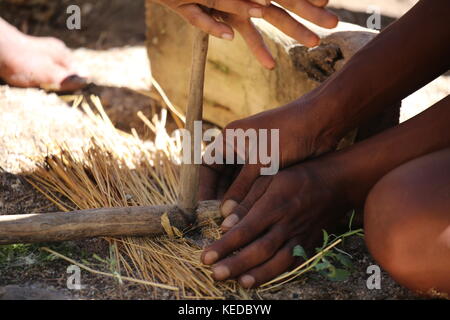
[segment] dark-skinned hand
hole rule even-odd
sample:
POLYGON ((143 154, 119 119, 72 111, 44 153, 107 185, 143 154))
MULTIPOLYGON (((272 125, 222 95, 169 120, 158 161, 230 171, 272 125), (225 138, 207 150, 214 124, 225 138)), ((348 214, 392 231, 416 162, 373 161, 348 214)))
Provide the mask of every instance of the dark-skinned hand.
POLYGON ((297 263, 296 259, 293 255, 293 248, 299 244, 306 248, 313 248, 321 238, 322 229, 327 229, 345 214, 349 208, 339 186, 339 181, 330 165, 315 164, 311 162, 286 168, 274 176, 262 176, 256 180, 248 194, 237 205, 222 223, 222 228, 225 233, 222 238, 205 249, 202 255, 202 262, 206 264, 215 264, 213 268, 213 277, 218 281, 237 277, 242 286, 249 288, 258 286, 268 281, 292 267, 297 263))
MULTIPOLYGON (((279 167, 284 168, 310 157, 317 156, 333 149, 337 144, 338 138, 334 133, 330 133, 325 130, 326 125, 325 121, 316 121, 315 111, 317 106, 326 105, 332 103, 321 96, 319 90, 314 90, 299 99, 285 106, 263 112, 247 118, 235 121, 226 126, 222 132, 223 141, 222 151, 226 160, 227 145, 233 144, 235 156, 239 153, 236 141, 226 141, 226 129, 241 129, 245 131, 249 129, 269 129, 279 129, 279 167)), ((256 179, 260 176, 263 165, 259 162, 255 164, 250 164, 247 154, 240 154, 242 158, 247 158, 244 165, 234 164, 208 164, 204 157, 204 163, 200 171, 200 178, 202 182, 199 187, 199 200, 219 199, 223 201, 221 208, 223 216, 227 216, 237 204, 242 201, 249 191, 256 179)), ((214 145, 210 144, 208 148, 214 145)), ((266 148, 270 150, 271 146, 266 148)))

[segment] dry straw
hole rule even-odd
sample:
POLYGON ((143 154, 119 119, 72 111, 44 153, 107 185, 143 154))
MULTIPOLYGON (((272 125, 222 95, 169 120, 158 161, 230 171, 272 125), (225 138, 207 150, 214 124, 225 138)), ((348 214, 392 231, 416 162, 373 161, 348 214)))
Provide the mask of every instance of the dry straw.
MULTIPOLYGON (((179 137, 170 137, 165 129, 167 118, 167 109, 162 109, 160 116, 156 115, 150 120, 139 112, 139 117, 156 135, 154 142, 142 141, 133 129, 131 135, 120 131, 115 128, 106 114, 98 97, 91 96, 90 99, 96 111, 92 110, 88 103, 79 97, 71 97, 74 107, 81 107, 92 123, 89 144, 80 150, 74 150, 64 145, 59 147, 58 151, 38 161, 38 168, 28 175, 28 179, 30 183, 63 211, 92 208, 172 204, 176 203, 179 183, 179 166, 181 151, 181 142, 179 137)), ((211 268, 200 263, 200 255, 204 244, 220 238, 220 227, 212 220, 192 230, 174 230, 166 225, 164 230, 170 230, 167 235, 156 238, 135 237, 115 238, 106 238, 114 252, 115 262, 115 272, 110 274, 92 269, 75 261, 69 260, 91 272, 115 277, 120 280, 133 281, 146 286, 149 290, 151 297, 159 298, 162 290, 168 290, 176 299, 219 299, 230 298, 248 299, 255 296, 250 292, 241 288, 235 281, 216 282, 211 278, 211 268)), ((308 271, 311 263, 317 255, 291 272, 285 274, 262 286, 261 292, 274 289, 308 271)), ((334 242, 319 255, 334 247, 338 243, 334 242)), ((59 258, 70 259, 56 253, 59 258)))
MULTIPOLYGON (((46 156, 28 177, 28 181, 63 211, 93 208, 127 206, 172 204, 176 203, 179 180, 178 166, 182 144, 177 137, 169 137, 165 129, 167 111, 163 109, 160 116, 156 116, 151 120, 140 114, 141 118, 156 135, 155 142, 141 141, 134 130, 134 135, 123 133, 115 128, 107 116, 98 98, 92 95, 91 100, 96 110, 92 110, 86 101, 75 100, 92 122, 92 137, 88 146, 81 150, 72 150, 67 146, 60 146, 58 153, 46 156)), ((124 280, 136 280, 149 288, 150 293, 156 298, 160 295, 161 285, 166 289, 179 288, 171 291, 175 298, 202 299, 222 299, 227 297, 248 298, 248 294, 237 286, 235 281, 216 282, 211 278, 211 268, 200 263, 202 244, 215 239, 220 235, 218 226, 212 221, 207 225, 201 226, 200 230, 189 230, 157 238, 106 238, 112 247, 117 248, 117 270, 124 280), (202 233, 202 240, 194 240, 187 235, 202 233)))

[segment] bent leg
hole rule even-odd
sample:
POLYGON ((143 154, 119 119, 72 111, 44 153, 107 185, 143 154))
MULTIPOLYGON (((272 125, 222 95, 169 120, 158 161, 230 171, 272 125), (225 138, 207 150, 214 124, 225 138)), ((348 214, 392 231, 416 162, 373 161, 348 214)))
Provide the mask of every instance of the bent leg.
POLYGON ((450 149, 445 149, 413 160, 393 170, 379 181, 370 192, 366 200, 364 221, 367 245, 370 252, 377 262, 399 283, 415 291, 428 294, 439 293, 450 295, 450 149))

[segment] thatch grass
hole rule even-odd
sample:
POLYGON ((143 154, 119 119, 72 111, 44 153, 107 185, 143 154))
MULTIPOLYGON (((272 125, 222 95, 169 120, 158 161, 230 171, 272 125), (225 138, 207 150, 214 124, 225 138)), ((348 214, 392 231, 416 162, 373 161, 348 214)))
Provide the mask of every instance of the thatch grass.
MULTIPOLYGON (((175 204, 177 200, 179 181, 179 165, 181 157, 181 141, 179 137, 170 137, 165 129, 168 109, 162 109, 161 113, 148 120, 141 112, 139 116, 154 133, 156 138, 153 142, 141 140, 134 129, 131 135, 117 130, 110 121, 97 97, 92 96, 91 100, 96 109, 95 113, 87 102, 78 97, 72 97, 74 107, 80 106, 92 121, 91 132, 92 137, 88 145, 78 150, 71 149, 67 146, 52 146, 53 153, 41 159, 36 159, 38 168, 28 175, 28 181, 62 211, 93 208, 150 205, 175 204)), ((73 261, 91 272, 139 283, 148 287, 151 295, 157 299, 160 290, 170 290, 176 299, 223 299, 228 297, 248 299, 268 290, 278 289, 284 284, 295 280, 301 275, 310 270, 317 259, 342 241, 338 238, 316 255, 292 271, 288 272, 265 284, 256 293, 241 288, 236 281, 216 282, 212 279, 210 267, 200 263, 200 255, 204 244, 220 238, 220 227, 212 220, 191 230, 172 231, 170 227, 165 229, 170 230, 167 235, 156 238, 135 237, 113 238, 105 238, 113 249, 116 267, 113 274, 94 270, 73 261)))
MULTIPOLYGON (((167 112, 164 108, 161 115, 150 120, 140 115, 156 136, 155 142, 143 142, 136 134, 132 135, 121 132, 114 128, 102 107, 97 97, 90 97, 97 110, 93 112, 87 103, 76 99, 74 103, 80 105, 92 121, 92 137, 89 145, 81 150, 72 150, 66 146, 59 146, 59 151, 44 158, 38 163, 38 168, 28 176, 28 181, 63 211, 93 208, 127 206, 172 204, 176 203, 179 180, 178 164, 180 159, 181 143, 178 138, 170 138, 165 129, 167 112)), ((248 294, 233 281, 216 282, 212 279, 210 267, 200 263, 201 245, 185 235, 193 230, 183 230, 182 234, 155 238, 128 237, 119 239, 113 238, 105 239, 118 250, 116 255, 119 274, 125 273, 127 277, 149 282, 163 284, 179 288, 174 292, 175 298, 209 299, 222 299, 229 296, 240 298, 249 298, 248 294)), ((212 241, 220 235, 219 228, 212 220, 208 225, 200 226, 198 230, 206 241, 212 241)), ((158 296, 159 287, 147 285, 154 296, 158 296)))

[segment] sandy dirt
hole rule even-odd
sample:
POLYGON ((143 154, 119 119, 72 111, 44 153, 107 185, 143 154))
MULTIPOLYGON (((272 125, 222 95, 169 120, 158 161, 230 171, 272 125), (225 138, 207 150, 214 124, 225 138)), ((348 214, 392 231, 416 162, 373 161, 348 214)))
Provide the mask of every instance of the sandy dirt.
MULTIPOLYGON (((47 8, 37 15, 32 6, 27 5, 18 9, 4 3, 0 4, 1 15, 29 34, 56 36, 63 39, 74 51, 74 56, 81 71, 89 72, 93 83, 79 93, 86 95, 94 94, 100 97, 110 118, 117 127, 127 132, 136 127, 141 137, 152 137, 137 117, 135 112, 140 111, 150 117, 159 107, 159 103, 134 91, 150 87, 150 70, 144 46, 145 30, 143 0, 129 1, 59 1, 60 5, 47 8), (65 14, 62 10, 69 2, 79 3, 84 13, 86 27, 78 32, 68 32, 63 26, 65 14), (133 21, 125 24, 118 21, 133 21)), ((24 171, 32 169, 34 153, 45 153, 45 141, 51 138, 76 146, 86 137, 85 115, 71 108, 55 94, 48 94, 36 89, 19 89, 0 84, 0 120, 3 125, 0 129, 0 167, 4 168, 0 173, 0 214, 14 214, 57 211, 56 207, 29 185, 20 174, 24 171)), ((38 246, 32 246, 22 255, 14 256, 11 260, 0 262, 0 298, 49 299, 56 298, 79 299, 146 299, 150 296, 144 287, 127 283, 120 285, 116 280, 83 272, 82 279, 85 289, 79 291, 67 290, 67 263, 42 256, 38 246)), ((355 238, 345 243, 344 249, 353 255, 354 269, 350 278, 343 282, 333 282, 311 273, 298 282, 286 285, 278 292, 262 295, 268 299, 413 299, 418 297, 396 284, 387 274, 383 273, 381 290, 368 290, 366 286, 366 268, 374 262, 368 253, 362 240, 355 238)), ((402 111, 402 120, 407 119, 449 92, 449 77, 440 77, 435 83, 407 100, 402 111)), ((94 239, 50 246, 58 252, 62 252, 77 260, 86 259, 91 260, 94 253, 101 257, 108 256, 108 246, 105 240, 94 239)), ((347 21, 363 24, 366 5, 375 1, 353 1, 337 0, 330 2, 336 12, 347 21)), ((416 1, 381 1, 384 25, 393 22, 416 1)), ((169 298, 167 292, 161 292, 158 298, 169 298)), ((99 270, 108 271, 105 265, 96 265, 99 270)))

